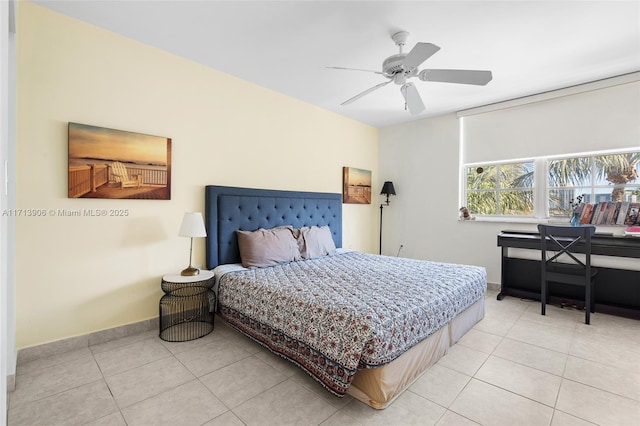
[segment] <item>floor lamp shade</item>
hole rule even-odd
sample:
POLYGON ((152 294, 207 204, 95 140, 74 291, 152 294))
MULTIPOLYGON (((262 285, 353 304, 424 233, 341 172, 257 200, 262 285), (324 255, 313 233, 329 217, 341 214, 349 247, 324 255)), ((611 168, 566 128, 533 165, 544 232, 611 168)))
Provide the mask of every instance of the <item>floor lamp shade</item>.
POLYGON ((381 195, 396 195, 395 189, 393 183, 390 181, 385 181, 382 188, 381 193, 381 195))
POLYGON ((181 275, 186 276, 199 275, 199 269, 192 266, 193 238, 198 237, 206 237, 207 235, 202 215, 200 212, 188 212, 184 214, 178 235, 182 237, 187 237, 191 238, 190 247, 189 266, 181 272, 181 275))
POLYGON ((381 193, 381 195, 386 195, 386 205, 389 205, 389 196, 392 195, 396 195, 395 189, 393 183, 390 181, 385 181, 382 188, 381 193))

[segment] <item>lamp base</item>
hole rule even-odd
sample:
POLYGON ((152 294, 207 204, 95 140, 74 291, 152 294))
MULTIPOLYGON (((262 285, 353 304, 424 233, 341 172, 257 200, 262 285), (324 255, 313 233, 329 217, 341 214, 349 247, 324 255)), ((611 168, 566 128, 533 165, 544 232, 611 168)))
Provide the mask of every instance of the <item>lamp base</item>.
POLYGON ((194 276, 199 275, 200 270, 197 268, 189 266, 189 267, 181 271, 181 275, 184 276, 194 276))

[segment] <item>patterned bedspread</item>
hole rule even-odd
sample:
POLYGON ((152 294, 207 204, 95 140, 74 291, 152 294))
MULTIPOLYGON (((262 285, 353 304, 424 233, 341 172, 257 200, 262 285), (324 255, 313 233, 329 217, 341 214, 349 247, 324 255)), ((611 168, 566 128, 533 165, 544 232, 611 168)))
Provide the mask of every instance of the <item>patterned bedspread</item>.
POLYGON ((371 368, 387 364, 445 325, 454 317, 482 297, 486 289, 486 270, 481 267, 450 264, 349 252, 332 256, 268 267, 226 273, 219 281, 219 313, 224 320, 239 330, 305 369, 330 390, 339 396, 345 394, 358 368, 371 368))

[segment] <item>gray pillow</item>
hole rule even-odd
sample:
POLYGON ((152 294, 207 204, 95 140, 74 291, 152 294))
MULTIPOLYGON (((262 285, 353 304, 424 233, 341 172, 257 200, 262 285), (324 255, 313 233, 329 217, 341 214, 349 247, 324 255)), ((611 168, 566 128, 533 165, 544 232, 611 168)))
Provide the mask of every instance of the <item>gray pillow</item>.
POLYGON ((239 249, 242 265, 247 268, 272 266, 280 263, 300 260, 300 254, 296 239, 294 236, 292 227, 275 227, 277 228, 265 229, 261 228, 255 231, 236 231, 239 249))
POLYGON ((330 228, 327 226, 318 227, 316 226, 300 228, 300 232, 299 241, 302 240, 302 244, 300 249, 300 253, 303 259, 310 259, 323 256, 336 254, 336 247, 331 234, 330 228))

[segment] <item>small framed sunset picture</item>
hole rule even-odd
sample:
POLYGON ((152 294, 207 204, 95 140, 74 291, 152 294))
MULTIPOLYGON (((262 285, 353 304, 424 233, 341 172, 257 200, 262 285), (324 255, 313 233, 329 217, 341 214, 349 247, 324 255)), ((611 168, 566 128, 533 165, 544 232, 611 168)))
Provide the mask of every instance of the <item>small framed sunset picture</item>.
POLYGON ((371 171, 367 170, 350 167, 343 167, 343 203, 360 204, 371 204, 371 171))
POLYGON ((75 198, 148 199, 169 200, 171 191, 171 139, 168 138, 69 122, 68 127, 68 198, 75 198))

